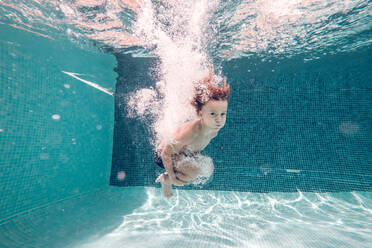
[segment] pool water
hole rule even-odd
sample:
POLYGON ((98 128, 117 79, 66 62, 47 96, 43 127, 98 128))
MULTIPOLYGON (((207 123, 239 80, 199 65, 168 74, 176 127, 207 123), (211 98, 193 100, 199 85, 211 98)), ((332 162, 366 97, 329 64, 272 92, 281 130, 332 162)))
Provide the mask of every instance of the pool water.
POLYGON ((38 248, 183 247, 255 247, 368 248, 372 242, 372 111, 371 5, 370 1, 293 1, 289 0, 217 1, 128 1, 5 1, 0 1, 0 248, 38 248), (215 173, 205 186, 174 187, 174 196, 169 199, 163 198, 160 186, 153 181, 162 171, 153 162, 153 142, 177 123, 190 117, 192 113, 185 104, 192 81, 203 76, 207 67, 213 63, 216 73, 227 76, 232 89, 226 126, 203 152, 214 160, 215 173))

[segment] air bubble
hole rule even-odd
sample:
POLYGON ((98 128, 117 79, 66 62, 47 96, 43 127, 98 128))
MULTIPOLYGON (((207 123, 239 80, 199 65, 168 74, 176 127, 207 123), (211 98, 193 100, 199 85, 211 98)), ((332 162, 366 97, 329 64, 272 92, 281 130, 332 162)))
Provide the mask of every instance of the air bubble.
POLYGON ((126 175, 127 174, 123 171, 119 171, 117 174, 117 179, 121 181, 125 179, 126 175))
POLYGON ((49 158, 49 154, 47 153, 41 153, 40 155, 40 159, 43 160, 48 160, 49 158))
POLYGON ((271 172, 271 168, 269 164, 264 164, 262 165, 261 165, 259 169, 260 169, 260 170, 265 176, 271 172))
POLYGON ((359 132, 359 125, 356 123, 349 121, 345 121, 347 122, 342 122, 339 126, 339 132, 343 134, 343 135, 350 136, 355 134, 359 132))

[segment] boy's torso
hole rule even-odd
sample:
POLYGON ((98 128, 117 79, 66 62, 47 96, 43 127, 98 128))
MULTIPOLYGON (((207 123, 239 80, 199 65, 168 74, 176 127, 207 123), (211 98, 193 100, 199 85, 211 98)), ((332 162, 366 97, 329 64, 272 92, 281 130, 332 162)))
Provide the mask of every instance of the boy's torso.
MULTIPOLYGON (((205 148, 210 142, 213 138, 217 136, 218 133, 204 134, 200 131, 200 128, 195 128, 195 132, 194 137, 191 143, 183 147, 181 151, 198 152, 199 152, 205 148)), ((176 132, 177 132, 181 129, 186 128, 189 126, 196 126, 200 125, 200 120, 195 120, 197 121, 191 121, 183 124, 179 127, 178 127, 176 132)))

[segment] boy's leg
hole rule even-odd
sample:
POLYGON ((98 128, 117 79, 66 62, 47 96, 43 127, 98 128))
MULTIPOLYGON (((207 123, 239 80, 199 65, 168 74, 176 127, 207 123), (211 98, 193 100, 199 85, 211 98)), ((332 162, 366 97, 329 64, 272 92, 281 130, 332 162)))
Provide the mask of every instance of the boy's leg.
POLYGON ((159 176, 155 181, 156 182, 160 182, 162 187, 163 193, 164 196, 168 198, 172 196, 173 194, 172 189, 172 185, 170 181, 170 179, 167 172, 165 172, 160 175, 159 176))
POLYGON ((188 182, 193 180, 197 177, 200 172, 200 168, 189 162, 185 162, 177 166, 177 170, 175 172, 176 177, 183 181, 188 182))

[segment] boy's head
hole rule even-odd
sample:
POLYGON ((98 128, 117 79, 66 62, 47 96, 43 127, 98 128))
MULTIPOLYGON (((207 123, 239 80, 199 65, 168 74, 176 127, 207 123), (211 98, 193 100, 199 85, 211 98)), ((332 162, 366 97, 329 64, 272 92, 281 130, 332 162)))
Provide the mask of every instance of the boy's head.
POLYGON ((230 94, 230 85, 226 84, 226 79, 225 77, 223 87, 219 87, 212 82, 212 77, 210 80, 200 83, 195 86, 195 93, 193 98, 191 102, 192 106, 196 109, 197 115, 203 119, 208 124, 213 128, 215 127, 222 128, 225 123, 226 119, 226 114, 228 102, 230 94))
POLYGON ((205 104, 204 104, 200 112, 199 111, 199 116, 202 121, 202 123, 210 129, 217 131, 222 128, 225 124, 228 105, 228 101, 226 100, 210 100, 205 104))

